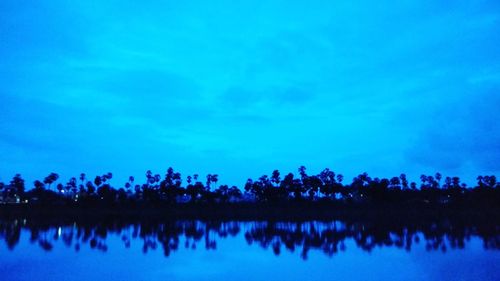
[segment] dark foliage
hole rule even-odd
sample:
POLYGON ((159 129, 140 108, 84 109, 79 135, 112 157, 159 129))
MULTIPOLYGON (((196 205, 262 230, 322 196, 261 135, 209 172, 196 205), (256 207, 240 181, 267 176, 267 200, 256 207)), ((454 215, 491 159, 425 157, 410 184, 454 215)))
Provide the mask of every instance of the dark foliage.
POLYGON ((187 185, 183 185, 181 174, 170 167, 164 176, 146 171, 144 183, 138 183, 132 175, 122 186, 116 187, 111 184, 113 173, 107 173, 90 180, 83 173, 77 178, 72 176, 66 184, 58 183, 59 175, 51 172, 43 181, 37 180, 27 192, 24 181, 18 173, 9 184, 0 183, 0 203, 15 204, 69 206, 109 206, 137 204, 152 206, 203 203, 218 204, 249 202, 272 204, 303 202, 331 202, 346 205, 407 206, 448 206, 462 208, 478 207, 499 209, 500 205, 500 185, 495 176, 477 176, 477 185, 469 188, 456 177, 444 177, 438 173, 434 175, 421 175, 420 184, 409 182, 405 174, 389 178, 372 178, 366 172, 355 177, 350 184, 343 184, 344 177, 328 169, 323 170, 317 175, 308 175, 305 166, 298 168, 298 176, 288 172, 283 178, 277 169, 270 176, 264 175, 256 180, 248 179, 242 191, 235 186, 221 185, 217 187, 218 175, 210 174, 206 176, 206 182, 201 182, 198 175, 187 176, 187 185), (56 190, 51 189, 52 184, 56 184, 56 190))

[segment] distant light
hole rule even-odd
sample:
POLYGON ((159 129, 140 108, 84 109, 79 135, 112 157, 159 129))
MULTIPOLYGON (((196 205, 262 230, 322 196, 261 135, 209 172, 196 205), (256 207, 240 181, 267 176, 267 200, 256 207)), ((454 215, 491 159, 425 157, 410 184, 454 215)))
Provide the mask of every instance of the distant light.
POLYGON ((61 236, 62 230, 62 229, 60 226, 57 231, 58 236, 61 236))

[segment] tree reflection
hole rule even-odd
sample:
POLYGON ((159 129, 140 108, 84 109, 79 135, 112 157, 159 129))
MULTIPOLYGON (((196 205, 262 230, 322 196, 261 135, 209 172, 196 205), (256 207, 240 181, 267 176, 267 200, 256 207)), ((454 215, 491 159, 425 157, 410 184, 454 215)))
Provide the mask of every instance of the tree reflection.
POLYGON ((500 243, 500 232, 498 226, 491 226, 480 224, 468 225, 455 221, 446 220, 437 222, 396 223, 388 221, 344 222, 339 221, 327 222, 283 223, 257 223, 244 235, 249 244, 256 243, 265 248, 272 247, 274 253, 279 256, 282 246, 292 252, 301 247, 301 258, 307 259, 309 250, 314 249, 320 250, 328 256, 332 256, 340 251, 346 251, 346 241, 351 240, 362 250, 369 252, 378 247, 395 247, 410 251, 414 243, 418 243, 423 239, 426 250, 440 250, 444 252, 448 249, 462 249, 470 238, 474 236, 481 238, 485 249, 499 249, 500 243))
POLYGON ((262 221, 250 222, 216 221, 132 221, 115 219, 97 222, 90 220, 71 221, 67 220, 13 219, 0 221, 0 240, 4 240, 9 249, 14 249, 23 235, 29 235, 29 241, 34 245, 39 245, 44 251, 50 251, 59 240, 67 247, 71 247, 78 251, 84 246, 104 252, 108 250, 106 242, 109 236, 119 237, 126 248, 130 247, 133 242, 140 241, 144 254, 161 248, 165 256, 169 256, 181 247, 194 250, 202 244, 206 250, 216 250, 217 240, 236 236, 244 229, 243 236, 249 245, 255 244, 265 249, 271 249, 275 255, 280 255, 282 251, 299 252, 302 259, 307 259, 310 250, 318 250, 329 256, 345 251, 353 244, 357 247, 368 252, 380 247, 395 247, 410 251, 415 244, 423 243, 428 251, 441 251, 445 252, 449 249, 463 249, 472 237, 481 238, 485 249, 500 249, 500 225, 479 221, 470 222, 462 219, 448 219, 404 221, 379 219, 361 220, 337 220, 325 222, 316 221, 300 222, 282 222, 262 221))

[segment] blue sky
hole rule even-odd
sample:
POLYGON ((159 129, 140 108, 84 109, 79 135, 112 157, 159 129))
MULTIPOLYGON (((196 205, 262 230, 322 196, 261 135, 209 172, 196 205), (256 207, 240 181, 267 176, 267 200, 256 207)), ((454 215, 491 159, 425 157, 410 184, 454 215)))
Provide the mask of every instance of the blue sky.
POLYGON ((83 172, 92 175, 113 171, 117 183, 125 182, 129 174, 141 179, 146 169, 162 175, 170 165, 184 174, 219 173, 221 183, 242 185, 247 178, 271 173, 274 168, 287 173, 304 164, 312 174, 328 167, 351 178, 364 171, 375 176, 386 177, 405 172, 415 180, 423 173, 458 175, 470 183, 476 174, 498 174, 500 167, 500 124, 497 113, 500 103, 500 2, 496 1, 284 1, 93 1, 25 1, 2 0, 0 6, 0 180, 7 181, 18 172, 30 181, 56 171, 65 179, 83 172))

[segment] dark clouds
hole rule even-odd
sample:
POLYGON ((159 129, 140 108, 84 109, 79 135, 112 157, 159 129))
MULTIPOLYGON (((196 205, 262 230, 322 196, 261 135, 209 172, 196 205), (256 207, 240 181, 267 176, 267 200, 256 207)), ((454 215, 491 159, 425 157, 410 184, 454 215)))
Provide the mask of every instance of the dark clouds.
POLYGON ((453 98, 452 93, 440 106, 434 107, 423 130, 421 131, 416 144, 408 153, 409 163, 417 163, 438 170, 445 170, 457 173, 464 173, 466 169, 474 169, 474 172, 497 172, 500 166, 500 125, 498 113, 498 108, 500 104, 500 85, 497 80, 493 85, 487 85, 480 87, 471 87, 465 91, 466 96, 458 98, 453 98))
POLYGON ((91 173, 112 171, 125 178, 129 173, 139 175, 148 169, 160 172, 171 165, 186 173, 219 172, 223 183, 240 184, 247 178, 277 169, 294 171, 300 165, 307 165, 312 172, 328 166, 349 176, 365 171, 388 177, 405 171, 434 170, 445 173, 498 172, 499 141, 495 110, 499 104, 498 91, 500 53, 495 50, 500 43, 498 1, 461 1, 443 4, 432 1, 379 2, 351 3, 316 1, 308 2, 276 0, 267 2, 197 1, 186 3, 154 1, 139 4, 132 1, 14 1, 0 1, 0 166, 2 179, 16 172, 38 176, 56 170, 65 177, 84 171, 91 173))

